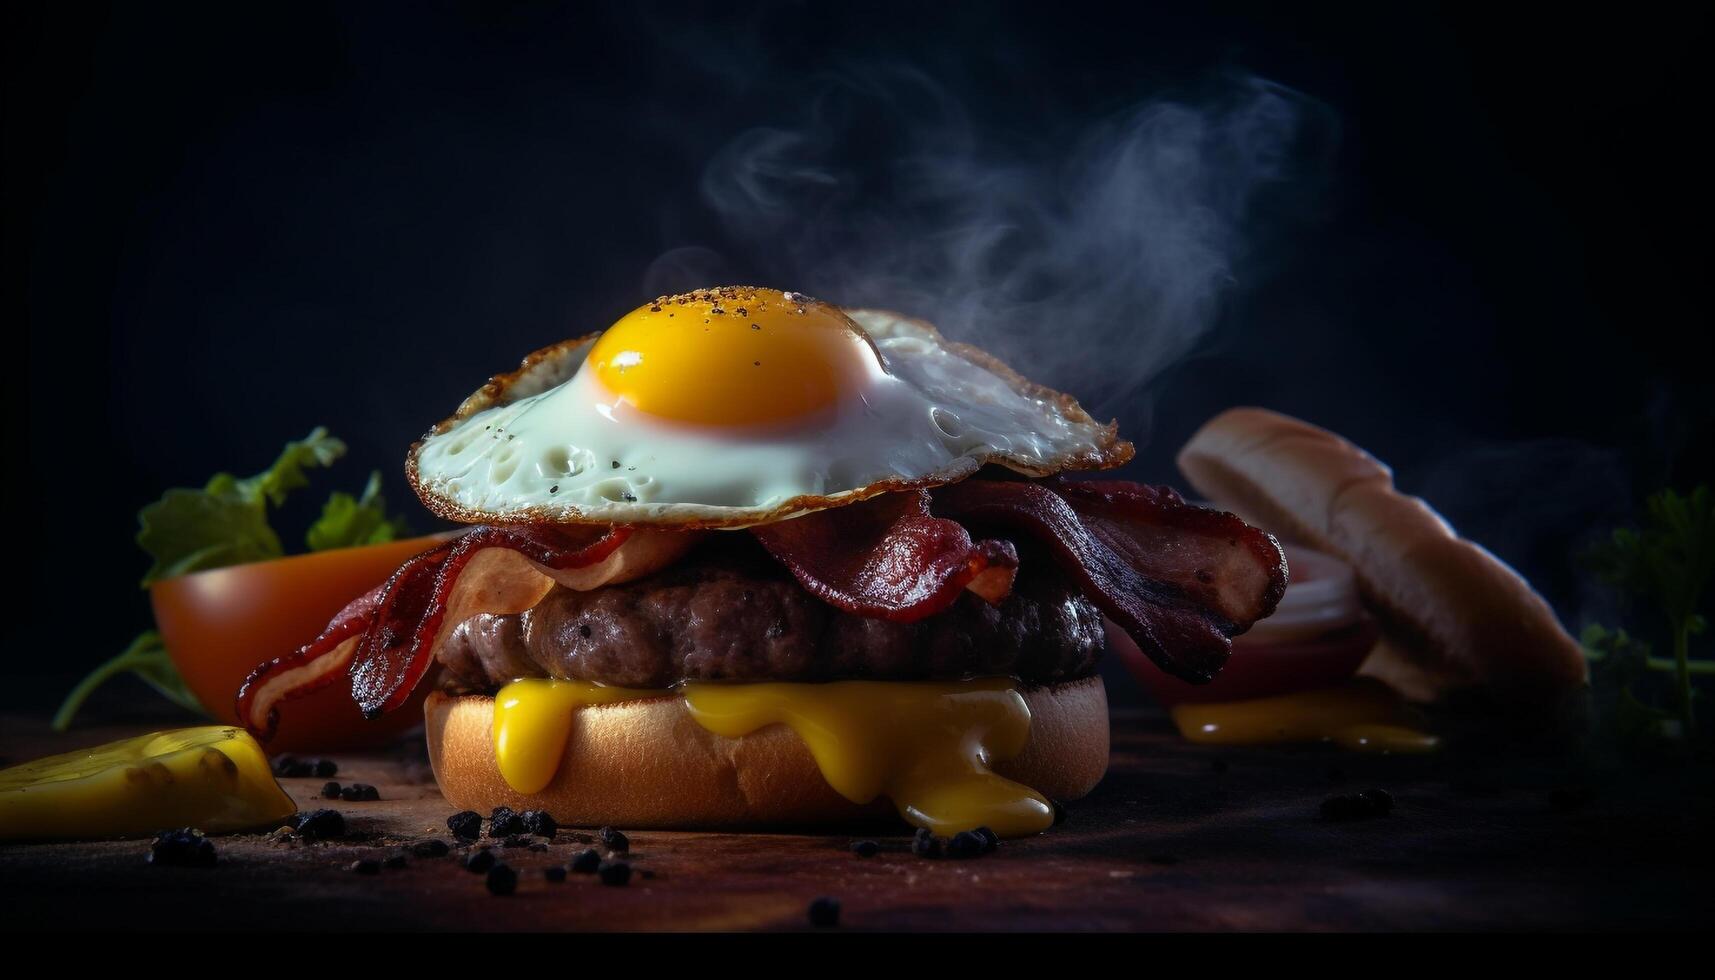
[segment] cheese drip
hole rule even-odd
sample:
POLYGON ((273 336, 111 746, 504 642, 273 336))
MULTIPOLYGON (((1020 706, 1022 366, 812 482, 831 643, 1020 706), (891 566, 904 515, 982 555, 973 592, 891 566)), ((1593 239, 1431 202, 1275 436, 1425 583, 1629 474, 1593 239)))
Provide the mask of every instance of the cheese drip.
POLYGON ((787 725, 804 740, 828 784, 848 800, 863 805, 885 794, 906 821, 943 836, 985 825, 1004 837, 1022 836, 1046 830, 1053 822, 1052 806, 1037 792, 994 774, 987 766, 1019 755, 1029 738, 1031 712, 1012 679, 997 678, 960 682, 902 682, 846 681, 826 683, 687 684, 684 695, 694 720, 716 734, 736 738, 777 723, 787 725))
MULTIPOLYGON (((999 678, 959 682, 872 682, 716 684, 685 684, 682 693, 693 720, 717 735, 736 738, 776 724, 787 725, 804 741, 827 783, 849 801, 863 805, 885 794, 908 822, 944 836, 985 825, 1003 837, 1039 833, 1052 824, 1052 806, 1038 792, 994 774, 987 766, 1019 755, 1029 738, 1031 711, 1011 679, 999 678)), ((581 707, 663 696, 670 692, 607 687, 581 682, 522 678, 503 687, 497 695, 493 733, 498 769, 510 788, 524 794, 539 792, 553 780, 573 725, 573 713, 581 707)))
POLYGON ((1171 714, 1181 734, 1189 741, 1208 744, 1259 744, 1289 742, 1330 741, 1352 750, 1383 753, 1424 753, 1436 750, 1440 739, 1422 730, 1418 718, 1389 687, 1371 680, 1361 678, 1343 686, 1233 702, 1177 705, 1171 714))
POLYGON ((493 734, 497 765, 503 778, 512 789, 524 794, 538 793, 552 781, 572 729, 574 712, 583 707, 662 696, 669 692, 604 686, 584 681, 521 679, 504 686, 496 695, 493 734))
POLYGON ((53 756, 0 771, 0 839, 67 839, 143 836, 173 827, 190 826, 217 833, 278 825, 298 809, 275 780, 260 745, 244 731, 227 726, 208 726, 152 733, 80 751, 53 756))

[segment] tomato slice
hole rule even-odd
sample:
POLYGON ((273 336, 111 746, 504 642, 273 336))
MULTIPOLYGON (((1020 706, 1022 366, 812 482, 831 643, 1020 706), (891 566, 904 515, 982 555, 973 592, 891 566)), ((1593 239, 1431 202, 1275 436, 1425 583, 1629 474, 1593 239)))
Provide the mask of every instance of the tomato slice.
MULTIPOLYGON (((234 709, 237 690, 248 673, 260 663, 290 652, 312 640, 348 602, 385 581, 405 560, 445 540, 445 535, 414 538, 377 545, 313 553, 195 573, 154 583, 150 588, 154 617, 173 662, 203 705, 222 723, 238 724, 234 709)), ((421 712, 412 706, 374 721, 365 720, 343 682, 310 694, 283 712, 278 734, 265 745, 269 752, 338 749, 387 741, 421 721, 421 712)), ((420 703, 431 685, 424 685, 413 703, 420 703)))

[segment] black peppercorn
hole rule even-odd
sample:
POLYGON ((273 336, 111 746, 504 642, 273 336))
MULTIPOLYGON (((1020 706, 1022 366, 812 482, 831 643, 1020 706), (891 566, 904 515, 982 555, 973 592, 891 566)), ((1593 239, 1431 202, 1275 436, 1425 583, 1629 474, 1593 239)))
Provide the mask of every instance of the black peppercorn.
POLYGON ((553 865, 544 869, 544 876, 546 880, 557 883, 565 881, 567 876, 567 869, 561 865, 553 865))
POLYGON ((524 832, 533 835, 551 839, 556 836, 558 825, 554 818, 545 811, 537 810, 527 810, 519 815, 524 827, 524 832))
POLYGON ((627 852, 629 848, 629 840, 627 835, 610 826, 601 828, 598 832, 598 836, 604 846, 615 852, 627 852))
POLYGON ((941 841, 937 838, 926 828, 919 828, 914 835, 912 842, 912 853, 921 858, 939 858, 942 853, 941 841))
POLYGON ((487 871, 486 880, 486 887, 491 894, 504 896, 512 894, 516 888, 518 875, 516 871, 504 863, 495 864, 487 871))
POLYGON ((491 814, 489 832, 490 838, 501 839, 524 832, 524 827, 521 818, 509 807, 502 806, 494 808, 491 814))
POLYGON ((627 861, 602 861, 597 871, 602 884, 612 886, 624 886, 629 882, 631 875, 631 866, 627 861))
POLYGON ((867 858, 875 856, 879 851, 879 845, 876 841, 870 840, 862 840, 853 842, 849 846, 851 851, 858 856, 867 858))
POLYGON ((346 823, 340 811, 329 809, 319 809, 306 814, 299 814, 295 828, 307 840, 323 840, 343 837, 346 831, 346 823))
POLYGON ((328 799, 336 799, 340 798, 342 790, 341 785, 335 781, 329 781, 322 786, 321 797, 328 799))
POLYGON ((336 775, 338 771, 338 764, 332 760, 326 759, 320 759, 315 761, 313 768, 313 775, 318 778, 330 778, 336 775))
POLYGON ((484 848, 469 854, 464 861, 464 866, 467 870, 477 873, 486 872, 495 866, 497 860, 491 850, 484 848))
POLYGON ((969 831, 963 831, 956 834, 947 842, 945 850, 948 857, 958 859, 977 857, 985 851, 985 843, 983 838, 969 831))
POLYGON ((153 841, 146 861, 152 865, 201 868, 213 868, 217 862, 217 856, 214 844, 196 830, 190 827, 160 833, 153 841))
POLYGON ((1390 813, 1394 809, 1395 802, 1392 794, 1385 790, 1372 788, 1358 792, 1357 796, 1369 804, 1376 813, 1383 815, 1390 813))
POLYGON ((372 859, 361 859, 348 864, 348 870, 358 874, 371 875, 379 874, 381 867, 380 862, 372 859))
POLYGON ((382 864, 386 868, 392 870, 403 869, 407 864, 407 858, 406 854, 401 852, 391 854, 383 860, 382 864))
POLYGON ((571 871, 578 873, 595 873, 599 868, 602 862, 599 854, 594 848, 582 850, 573 857, 569 865, 571 871))
POLYGON ((979 837, 983 843, 983 849, 985 853, 991 852, 997 848, 1000 842, 998 835, 990 828, 986 826, 981 826, 974 829, 972 833, 979 837))
POLYGON ((467 811, 456 813, 448 818, 446 822, 449 829, 456 838, 463 840, 476 840, 481 834, 481 816, 474 811, 467 811))
POLYGON ((413 854, 418 857, 442 857, 449 853, 449 847, 445 842, 438 839, 430 839, 415 843, 411 849, 413 854))

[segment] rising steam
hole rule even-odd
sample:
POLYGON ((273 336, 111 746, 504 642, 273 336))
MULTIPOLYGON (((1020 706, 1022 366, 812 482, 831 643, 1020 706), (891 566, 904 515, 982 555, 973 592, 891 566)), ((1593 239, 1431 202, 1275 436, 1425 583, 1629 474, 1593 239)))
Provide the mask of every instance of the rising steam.
POLYGON ((824 79, 801 117, 739 132, 706 166, 701 197, 723 219, 735 261, 705 248, 680 248, 661 257, 647 276, 650 293, 690 288, 729 268, 752 270, 771 285, 802 290, 845 305, 885 307, 931 319, 951 335, 986 346, 1040 380, 1077 393, 1094 411, 1111 413, 1136 397, 1161 370, 1189 354, 1218 322, 1225 296, 1246 285, 1247 261, 1260 240, 1280 227, 1281 203, 1303 201, 1331 152, 1334 128, 1329 111, 1303 95, 1255 77, 1229 77, 1196 98, 1155 99, 1065 132, 1008 133, 975 123, 954 96, 918 70, 894 67, 824 79))

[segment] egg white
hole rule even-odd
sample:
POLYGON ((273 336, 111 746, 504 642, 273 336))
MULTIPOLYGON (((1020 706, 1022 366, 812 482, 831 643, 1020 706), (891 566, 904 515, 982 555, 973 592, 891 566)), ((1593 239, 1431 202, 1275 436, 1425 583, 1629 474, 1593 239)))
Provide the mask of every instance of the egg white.
POLYGON ((949 345, 926 323, 883 311, 847 310, 848 315, 872 338, 887 367, 814 426, 707 427, 662 421, 615 400, 582 364, 592 341, 527 361, 524 373, 497 381, 415 446, 408 470, 424 502, 439 514, 468 522, 553 522, 745 527, 843 503, 901 486, 954 482, 992 461, 1035 475, 1122 463, 1132 449, 1067 398, 1001 374, 949 345))

